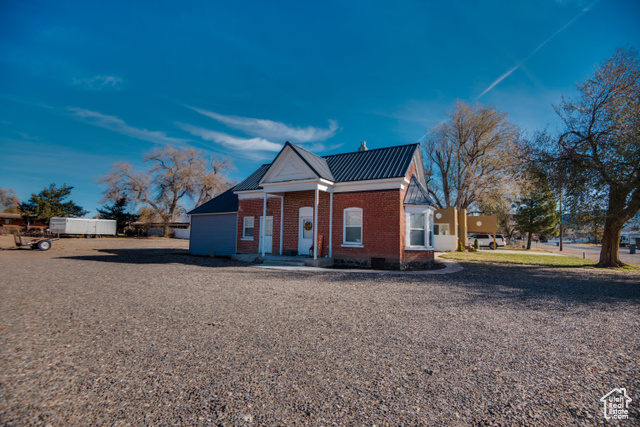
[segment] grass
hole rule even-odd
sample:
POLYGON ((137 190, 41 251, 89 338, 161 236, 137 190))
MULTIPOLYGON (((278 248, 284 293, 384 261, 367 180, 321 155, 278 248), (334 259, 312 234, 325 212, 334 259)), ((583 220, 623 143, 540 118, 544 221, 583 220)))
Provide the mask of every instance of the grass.
POLYGON ((564 267, 581 267, 594 266, 596 261, 574 257, 547 255, 541 255, 519 254, 506 253, 486 252, 483 251, 479 252, 453 252, 440 255, 442 258, 460 261, 473 262, 496 263, 546 266, 564 267))

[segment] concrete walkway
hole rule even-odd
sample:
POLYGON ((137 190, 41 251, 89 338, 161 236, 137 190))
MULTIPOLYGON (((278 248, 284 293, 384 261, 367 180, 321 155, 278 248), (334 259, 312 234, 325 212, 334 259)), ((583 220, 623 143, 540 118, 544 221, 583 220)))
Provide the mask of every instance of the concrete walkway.
POLYGON ((500 249, 494 250, 481 250, 481 252, 504 253, 513 254, 526 255, 549 256, 569 256, 561 253, 544 252, 528 250, 520 250, 500 249))
POLYGON ((451 260, 440 258, 439 253, 435 253, 435 261, 445 265, 445 268, 430 270, 407 271, 385 270, 361 269, 344 269, 324 268, 304 266, 280 266, 258 265, 253 266, 257 268, 290 271, 296 271, 324 273, 352 273, 375 274, 402 275, 436 275, 456 273, 463 270, 463 267, 451 260))

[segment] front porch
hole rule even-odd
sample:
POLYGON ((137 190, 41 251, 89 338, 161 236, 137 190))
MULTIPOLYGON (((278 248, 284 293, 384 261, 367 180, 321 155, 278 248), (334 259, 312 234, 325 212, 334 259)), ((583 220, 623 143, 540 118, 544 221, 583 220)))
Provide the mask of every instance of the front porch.
POLYGON ((236 254, 231 256, 231 259, 241 261, 255 263, 262 263, 266 265, 298 266, 307 266, 325 268, 333 265, 333 258, 320 258, 314 259, 313 257, 305 256, 285 256, 269 254, 262 255, 258 253, 252 254, 236 254))

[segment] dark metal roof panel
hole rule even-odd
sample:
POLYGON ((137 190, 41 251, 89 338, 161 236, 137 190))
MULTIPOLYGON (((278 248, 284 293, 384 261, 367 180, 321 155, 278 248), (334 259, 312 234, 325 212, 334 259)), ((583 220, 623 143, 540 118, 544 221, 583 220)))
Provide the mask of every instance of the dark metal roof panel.
POLYGON ((188 215, 234 212, 238 212, 238 196, 233 193, 237 187, 234 187, 217 196, 205 203, 188 212, 188 215))
MULTIPOLYGON (((320 157, 296 145, 289 143, 292 147, 320 177, 336 182, 344 182, 402 177, 406 174, 419 144, 414 144, 361 151, 320 157)), ((235 187, 234 191, 247 191, 261 189, 259 183, 272 164, 264 164, 251 175, 235 187)))
POLYGON ((404 205, 419 205, 436 206, 431 196, 423 185, 419 182, 415 176, 412 176, 404 201, 404 205))
POLYGON ((398 146, 348 153, 333 155, 324 157, 335 179, 335 182, 343 182, 401 177, 406 174, 416 149, 418 148, 419 144, 409 144, 411 145, 398 146))
POLYGON ((244 191, 260 189, 259 183, 262 178, 265 174, 271 165, 272 164, 264 164, 259 168, 251 175, 246 179, 239 184, 234 188, 234 191, 244 191))

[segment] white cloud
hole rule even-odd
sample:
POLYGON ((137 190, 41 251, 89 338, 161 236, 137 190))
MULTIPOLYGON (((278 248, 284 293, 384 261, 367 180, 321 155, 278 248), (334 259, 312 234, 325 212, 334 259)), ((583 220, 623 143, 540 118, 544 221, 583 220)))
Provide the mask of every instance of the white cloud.
POLYGON ((106 90, 108 89, 119 90, 124 79, 114 76, 94 76, 94 77, 82 79, 77 78, 73 78, 74 85, 81 86, 87 89, 94 90, 106 90))
POLYGON ((71 112, 73 117, 89 124, 100 127, 134 138, 160 144, 178 144, 188 141, 184 139, 168 137, 165 132, 159 131, 150 131, 146 129, 136 128, 128 125, 120 118, 113 116, 106 115, 96 112, 84 109, 70 107, 66 109, 71 112))
POLYGON ((205 140, 221 144, 228 147, 238 150, 253 151, 257 150, 277 152, 282 149, 282 145, 273 142, 261 137, 251 138, 242 138, 234 136, 221 132, 211 130, 183 123, 176 123, 177 126, 186 131, 205 140))
POLYGON ((248 134, 280 141, 287 141, 301 143, 326 140, 334 136, 339 129, 337 121, 333 120, 329 120, 329 126, 327 129, 317 128, 310 126, 302 128, 289 126, 283 123, 269 120, 234 116, 228 116, 205 110, 193 107, 188 107, 199 113, 224 124, 231 128, 240 130, 248 134))

